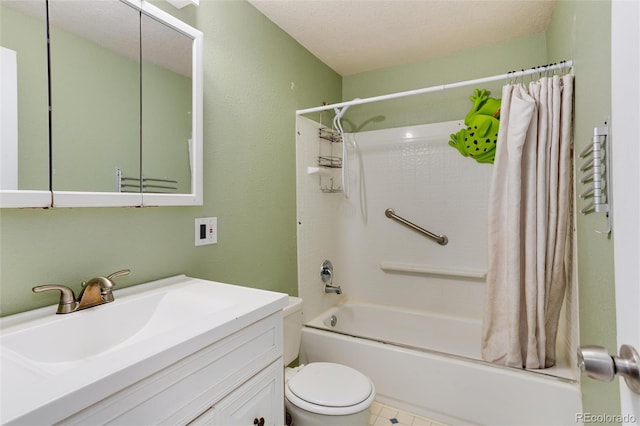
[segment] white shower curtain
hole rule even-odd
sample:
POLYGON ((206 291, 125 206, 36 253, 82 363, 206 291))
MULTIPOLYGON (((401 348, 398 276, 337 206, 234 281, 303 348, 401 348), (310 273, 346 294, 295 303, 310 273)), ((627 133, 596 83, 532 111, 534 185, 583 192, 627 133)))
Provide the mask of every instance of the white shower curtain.
POLYGON ((487 278, 482 337, 482 355, 484 360, 513 367, 534 369, 554 366, 556 357, 555 347, 559 318, 569 274, 572 184, 572 156, 573 76, 569 75, 546 77, 528 84, 510 84, 503 87, 499 132, 489 202, 489 270, 487 278))

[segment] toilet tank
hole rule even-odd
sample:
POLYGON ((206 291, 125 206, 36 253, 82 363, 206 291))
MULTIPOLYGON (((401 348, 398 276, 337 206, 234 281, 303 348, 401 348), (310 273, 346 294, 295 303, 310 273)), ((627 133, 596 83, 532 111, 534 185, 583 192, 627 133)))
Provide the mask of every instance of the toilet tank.
POLYGON ((284 354, 284 365, 287 366, 298 357, 302 332, 302 304, 303 300, 301 298, 290 296, 288 306, 283 309, 283 332, 284 354))

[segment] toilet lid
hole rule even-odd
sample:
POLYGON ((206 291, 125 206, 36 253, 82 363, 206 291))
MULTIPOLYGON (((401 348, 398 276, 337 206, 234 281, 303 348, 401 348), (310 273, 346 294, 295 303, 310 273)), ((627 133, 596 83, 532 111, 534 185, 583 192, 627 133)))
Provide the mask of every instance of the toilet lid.
POLYGON ((327 407, 345 407, 357 405, 368 399, 372 395, 373 387, 371 381, 361 373, 351 367, 333 363, 318 362, 305 365, 288 383, 288 390, 302 400, 312 404, 327 407))

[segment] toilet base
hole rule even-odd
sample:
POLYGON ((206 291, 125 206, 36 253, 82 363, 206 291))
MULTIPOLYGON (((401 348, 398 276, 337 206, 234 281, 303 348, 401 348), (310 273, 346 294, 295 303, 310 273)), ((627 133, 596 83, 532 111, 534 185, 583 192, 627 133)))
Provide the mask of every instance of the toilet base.
POLYGON ((353 414, 332 416, 313 413, 300 408, 291 403, 285 398, 285 404, 287 412, 292 416, 292 426, 367 426, 370 418, 370 407, 364 410, 353 414))

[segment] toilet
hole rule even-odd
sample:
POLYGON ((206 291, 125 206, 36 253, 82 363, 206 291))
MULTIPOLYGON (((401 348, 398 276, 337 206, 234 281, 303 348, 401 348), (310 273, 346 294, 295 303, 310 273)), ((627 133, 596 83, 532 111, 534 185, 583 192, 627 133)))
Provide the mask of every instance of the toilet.
MULTIPOLYGON (((316 362, 294 368, 285 368, 285 405, 287 413, 292 417, 292 426, 322 426, 339 425, 368 426, 371 405, 376 396, 374 385, 368 377, 353 368, 341 364, 325 362, 316 362)), ((283 311, 284 366, 288 365, 298 357, 302 333, 302 298, 290 297, 288 306, 283 311)))

